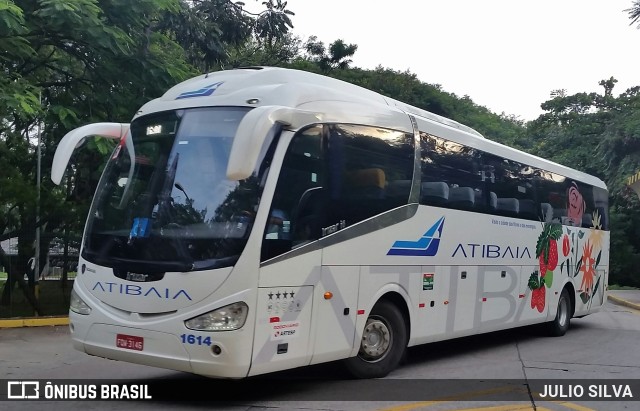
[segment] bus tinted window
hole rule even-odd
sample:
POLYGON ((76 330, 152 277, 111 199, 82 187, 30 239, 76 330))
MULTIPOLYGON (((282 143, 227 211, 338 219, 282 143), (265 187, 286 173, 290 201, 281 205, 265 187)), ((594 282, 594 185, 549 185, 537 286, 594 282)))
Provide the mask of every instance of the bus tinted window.
POLYGON ((587 228, 608 229, 608 199, 606 190, 569 179, 561 175, 492 154, 421 132, 421 192, 420 203, 426 205, 465 210, 490 214, 587 228))
POLYGON ((484 187, 482 183, 477 150, 466 146, 429 135, 421 132, 421 158, 422 180, 420 203, 430 205, 474 211, 484 211, 485 204, 484 197, 484 187))
POLYGON ((266 227, 262 250, 262 261, 271 258, 332 233, 337 229, 342 229, 376 215, 408 203, 413 175, 414 153, 413 136, 402 132, 365 126, 332 124, 323 126, 315 126, 299 132, 292 140, 286 154, 274 195, 269 221, 266 227))
POLYGON ((330 200, 332 207, 334 224, 344 220, 347 226, 351 225, 388 210, 407 204, 412 182, 414 158, 413 136, 402 132, 365 126, 336 124, 329 126, 328 155, 328 174, 330 178, 330 200))
POLYGON ((535 181, 533 168, 508 159, 505 159, 494 155, 483 153, 482 158, 485 169, 490 171, 491 179, 487 181, 490 192, 495 194, 495 214, 504 216, 535 220, 540 219, 539 204, 535 194, 534 183, 535 181))

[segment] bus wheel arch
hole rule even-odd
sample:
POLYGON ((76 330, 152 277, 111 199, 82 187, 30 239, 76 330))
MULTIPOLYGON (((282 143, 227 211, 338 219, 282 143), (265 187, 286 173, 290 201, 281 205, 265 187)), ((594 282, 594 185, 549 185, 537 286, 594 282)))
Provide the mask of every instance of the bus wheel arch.
POLYGON ((410 333, 409 311, 404 299, 399 293, 389 292, 380 298, 373 307, 367 319, 360 341, 360 345, 357 355, 344 361, 345 366, 350 374, 357 378, 382 378, 398 367, 404 357, 406 351, 410 333))
POLYGON ((575 311, 575 291, 571 283, 567 283, 563 288, 559 296, 556 314, 553 320, 552 320, 546 324, 547 331, 550 336, 562 336, 566 333, 570 326, 570 321, 575 311))

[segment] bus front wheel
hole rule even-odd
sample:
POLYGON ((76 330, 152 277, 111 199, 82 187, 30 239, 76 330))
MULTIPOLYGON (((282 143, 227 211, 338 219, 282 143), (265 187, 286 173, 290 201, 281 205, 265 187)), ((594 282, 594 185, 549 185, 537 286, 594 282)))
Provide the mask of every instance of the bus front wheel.
POLYGON ((360 347, 357 356, 345 360, 345 365, 348 371, 356 378, 378 378, 383 377, 396 368, 402 359, 407 343, 407 328, 401 311, 392 303, 388 301, 380 301, 373 309, 366 322, 360 343, 360 347))
POLYGON ((555 318, 551 322, 547 323, 547 331, 552 336, 563 336, 569 328, 570 324, 570 320, 572 313, 571 301, 568 290, 565 288, 561 293, 558 303, 557 312, 555 318))

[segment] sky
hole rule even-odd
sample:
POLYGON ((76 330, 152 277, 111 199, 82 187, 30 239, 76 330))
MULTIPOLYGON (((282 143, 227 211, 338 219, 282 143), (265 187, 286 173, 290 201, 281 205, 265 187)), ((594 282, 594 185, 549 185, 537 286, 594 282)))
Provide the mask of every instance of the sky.
MULTIPOLYGON (((619 81, 612 92, 616 96, 628 88, 640 85, 640 31, 624 10, 632 6, 633 0, 383 0, 288 0, 288 8, 295 13, 293 33, 305 40, 313 34, 327 45, 338 39, 359 45, 351 66, 370 70, 377 66, 414 73, 421 82, 441 85, 443 90, 461 97, 467 95, 477 104, 499 114, 512 115, 526 121, 535 119, 544 112, 539 105, 549 99, 551 91, 565 88, 568 94, 604 91, 597 83, 612 76, 619 81)), ((244 0, 248 9, 259 9, 261 1, 244 0)))

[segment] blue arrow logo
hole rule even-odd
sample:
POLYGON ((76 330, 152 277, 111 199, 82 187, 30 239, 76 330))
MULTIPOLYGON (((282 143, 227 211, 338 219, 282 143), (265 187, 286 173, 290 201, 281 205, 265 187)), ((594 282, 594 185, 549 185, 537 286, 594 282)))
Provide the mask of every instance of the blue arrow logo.
POLYGON ((435 224, 428 229, 422 237, 415 241, 396 241, 386 255, 422 256, 435 256, 438 250, 442 233, 444 222, 444 217, 441 217, 435 224))
POLYGON ((211 95, 218 87, 225 82, 217 82, 197 90, 185 92, 180 94, 176 99, 180 99, 196 97, 202 97, 211 95))

